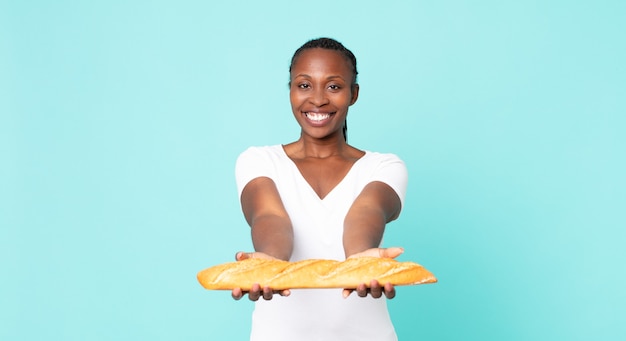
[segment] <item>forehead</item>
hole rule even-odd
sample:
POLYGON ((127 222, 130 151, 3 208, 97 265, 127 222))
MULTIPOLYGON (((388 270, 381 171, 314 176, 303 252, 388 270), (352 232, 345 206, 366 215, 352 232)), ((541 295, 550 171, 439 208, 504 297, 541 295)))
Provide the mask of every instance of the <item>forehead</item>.
POLYGON ((310 48, 302 51, 295 61, 291 71, 297 73, 307 70, 328 71, 332 71, 336 73, 352 73, 350 60, 339 51, 320 48, 310 48))

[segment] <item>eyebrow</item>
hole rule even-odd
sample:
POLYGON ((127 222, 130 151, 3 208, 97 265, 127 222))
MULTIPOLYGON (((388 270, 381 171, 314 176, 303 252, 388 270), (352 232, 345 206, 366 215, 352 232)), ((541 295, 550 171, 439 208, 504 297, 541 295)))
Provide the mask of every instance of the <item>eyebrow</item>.
MULTIPOLYGON (((327 76, 326 80, 339 79, 344 80, 344 78, 339 75, 332 75, 328 77, 327 76)), ((301 77, 312 78, 310 75, 306 74, 298 74, 293 78, 301 77)))

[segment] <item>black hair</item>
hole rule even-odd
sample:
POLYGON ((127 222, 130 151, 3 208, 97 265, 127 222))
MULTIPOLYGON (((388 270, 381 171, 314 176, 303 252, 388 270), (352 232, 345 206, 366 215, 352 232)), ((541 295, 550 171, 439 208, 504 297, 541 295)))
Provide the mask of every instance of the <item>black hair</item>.
MULTIPOLYGON (((297 59, 304 50, 318 48, 337 51, 341 53, 351 65, 353 77, 351 87, 353 92, 357 84, 357 77, 358 73, 357 68, 357 63, 355 55, 341 43, 331 38, 319 38, 310 40, 296 50, 291 60, 289 71, 291 73, 292 68, 297 59)), ((344 139, 347 141, 347 118, 344 123, 343 130, 344 139)))

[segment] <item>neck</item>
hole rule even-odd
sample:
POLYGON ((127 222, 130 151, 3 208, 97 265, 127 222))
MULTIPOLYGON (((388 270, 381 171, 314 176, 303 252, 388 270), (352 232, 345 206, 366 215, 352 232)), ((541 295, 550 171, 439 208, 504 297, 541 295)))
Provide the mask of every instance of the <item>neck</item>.
POLYGON ((332 156, 343 155, 349 150, 349 146, 344 139, 342 135, 326 139, 314 139, 301 135, 300 139, 294 143, 294 147, 296 147, 298 156, 305 158, 327 158, 332 156))

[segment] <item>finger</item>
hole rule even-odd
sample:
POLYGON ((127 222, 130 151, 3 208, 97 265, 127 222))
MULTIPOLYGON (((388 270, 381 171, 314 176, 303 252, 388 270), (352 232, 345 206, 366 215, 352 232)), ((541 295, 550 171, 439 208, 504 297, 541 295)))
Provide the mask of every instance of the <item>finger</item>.
POLYGON ((266 286, 263 288, 263 292, 262 295, 264 300, 271 300, 273 296, 273 292, 270 287, 266 286))
POLYGON ((395 288, 391 283, 387 282, 384 287, 384 293, 387 298, 387 299, 391 299, 395 297, 396 293, 395 288))
POLYGON ((364 251, 353 254, 348 257, 348 258, 367 257, 380 257, 380 249, 376 248, 372 248, 364 251))
POLYGON ((345 298, 349 297, 350 295, 354 290, 352 289, 344 289, 342 293, 342 296, 345 298))
POLYGON ((379 256, 382 258, 395 258, 397 257, 404 252, 404 249, 400 247, 391 247, 389 248, 382 248, 378 249, 379 251, 379 256))
POLYGON ((257 301, 261 295, 261 289, 259 284, 258 283, 254 283, 256 284, 253 284, 248 294, 249 299, 252 301, 257 301))
POLYGON ((383 288, 382 288, 377 280, 372 280, 370 284, 370 293, 373 298, 379 298, 382 296, 383 292, 383 288))
POLYGON ((290 290, 288 289, 286 289, 281 291, 278 293, 282 296, 286 297, 290 295, 290 290))
POLYGON ((356 290, 359 297, 366 297, 368 293, 368 291, 366 285, 363 283, 358 285, 356 290))
POLYGON ((251 258, 249 254, 241 251, 236 253, 235 258, 238 262, 239 261, 246 259, 251 258))
POLYGON ((398 256, 404 252, 404 249, 400 247, 392 247, 388 248, 371 248, 361 252, 352 255, 347 258, 364 257, 369 257, 390 258, 394 258, 398 256))
POLYGON ((236 254, 236 260, 242 260, 254 258, 254 259, 258 259, 275 260, 276 258, 265 253, 261 252, 241 252, 241 251, 236 254))
POLYGON ((243 290, 242 292, 241 288, 234 288, 232 291, 231 296, 232 294, 233 299, 238 300, 240 300, 243 296, 243 290))

